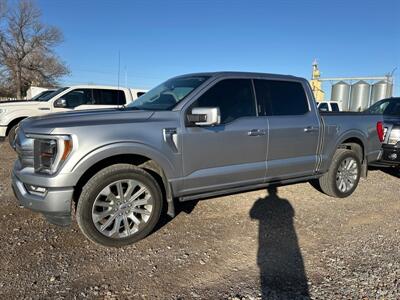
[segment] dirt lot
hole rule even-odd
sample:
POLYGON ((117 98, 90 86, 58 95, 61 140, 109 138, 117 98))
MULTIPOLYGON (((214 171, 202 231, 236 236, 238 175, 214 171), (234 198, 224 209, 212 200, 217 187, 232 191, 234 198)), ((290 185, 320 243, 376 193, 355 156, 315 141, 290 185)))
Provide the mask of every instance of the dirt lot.
POLYGON ((10 190, 10 172, 15 155, 4 142, 0 147, 0 299, 33 298, 80 298, 209 299, 256 299, 261 298, 278 299, 337 299, 341 298, 386 299, 400 299, 400 177, 380 171, 372 171, 368 180, 362 180, 356 193, 348 199, 335 199, 322 195, 307 184, 301 184, 278 188, 277 193, 273 190, 246 193, 182 205, 180 215, 165 224, 149 237, 133 246, 123 249, 107 249, 96 246, 85 240, 75 222, 71 228, 60 228, 49 224, 39 215, 19 207, 10 190))

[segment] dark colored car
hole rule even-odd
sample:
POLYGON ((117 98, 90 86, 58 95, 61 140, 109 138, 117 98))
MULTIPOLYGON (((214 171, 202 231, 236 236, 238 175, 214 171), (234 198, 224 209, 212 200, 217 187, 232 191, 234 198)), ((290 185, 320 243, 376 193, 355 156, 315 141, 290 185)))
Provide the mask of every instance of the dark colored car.
POLYGON ((385 137, 384 141, 382 145, 384 151, 383 151, 381 159, 373 165, 388 166, 400 168, 400 97, 393 97, 385 99, 379 101, 373 105, 366 111, 367 113, 380 114, 383 116, 384 122, 385 137))

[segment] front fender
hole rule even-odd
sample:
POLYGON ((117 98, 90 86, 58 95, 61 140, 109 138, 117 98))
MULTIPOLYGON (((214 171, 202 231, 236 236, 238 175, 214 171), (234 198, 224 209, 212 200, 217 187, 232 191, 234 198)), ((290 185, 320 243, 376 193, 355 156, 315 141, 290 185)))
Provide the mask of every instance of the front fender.
POLYGON ((146 157, 156 162, 163 170, 167 178, 172 178, 177 177, 178 172, 172 162, 161 152, 147 145, 135 142, 123 142, 119 143, 108 144, 100 147, 88 153, 77 162, 73 167, 71 171, 76 179, 75 185, 83 174, 90 168, 100 161, 114 156, 123 155, 138 155, 146 157))

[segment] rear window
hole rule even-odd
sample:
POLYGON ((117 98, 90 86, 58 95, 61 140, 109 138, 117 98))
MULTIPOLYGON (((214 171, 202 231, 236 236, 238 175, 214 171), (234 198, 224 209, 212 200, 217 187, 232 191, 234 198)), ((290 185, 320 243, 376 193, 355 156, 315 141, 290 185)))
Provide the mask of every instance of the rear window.
POLYGON ((339 112, 339 107, 337 103, 331 103, 331 108, 333 112, 339 112))
POLYGON ((258 80, 254 80, 257 98, 261 109, 261 114, 267 115, 303 115, 309 111, 309 107, 306 95, 303 87, 301 83, 288 81, 268 80, 258 80))

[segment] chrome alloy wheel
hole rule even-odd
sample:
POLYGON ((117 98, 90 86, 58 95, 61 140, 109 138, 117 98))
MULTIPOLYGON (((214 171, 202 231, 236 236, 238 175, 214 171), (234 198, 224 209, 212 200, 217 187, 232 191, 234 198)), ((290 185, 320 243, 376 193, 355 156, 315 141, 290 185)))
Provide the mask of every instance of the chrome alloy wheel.
POLYGON ((337 171, 336 178, 336 183, 337 187, 340 191, 344 193, 348 192, 353 188, 357 181, 358 175, 359 170, 358 169, 357 161, 354 159, 350 157, 348 157, 343 160, 340 164, 337 171))
POLYGON ((153 199, 147 187, 142 183, 136 180, 128 179, 114 182, 106 186, 98 195, 93 203, 92 212, 92 219, 95 226, 100 233, 108 237, 117 238, 126 238, 138 232, 149 219, 153 210, 153 199))

